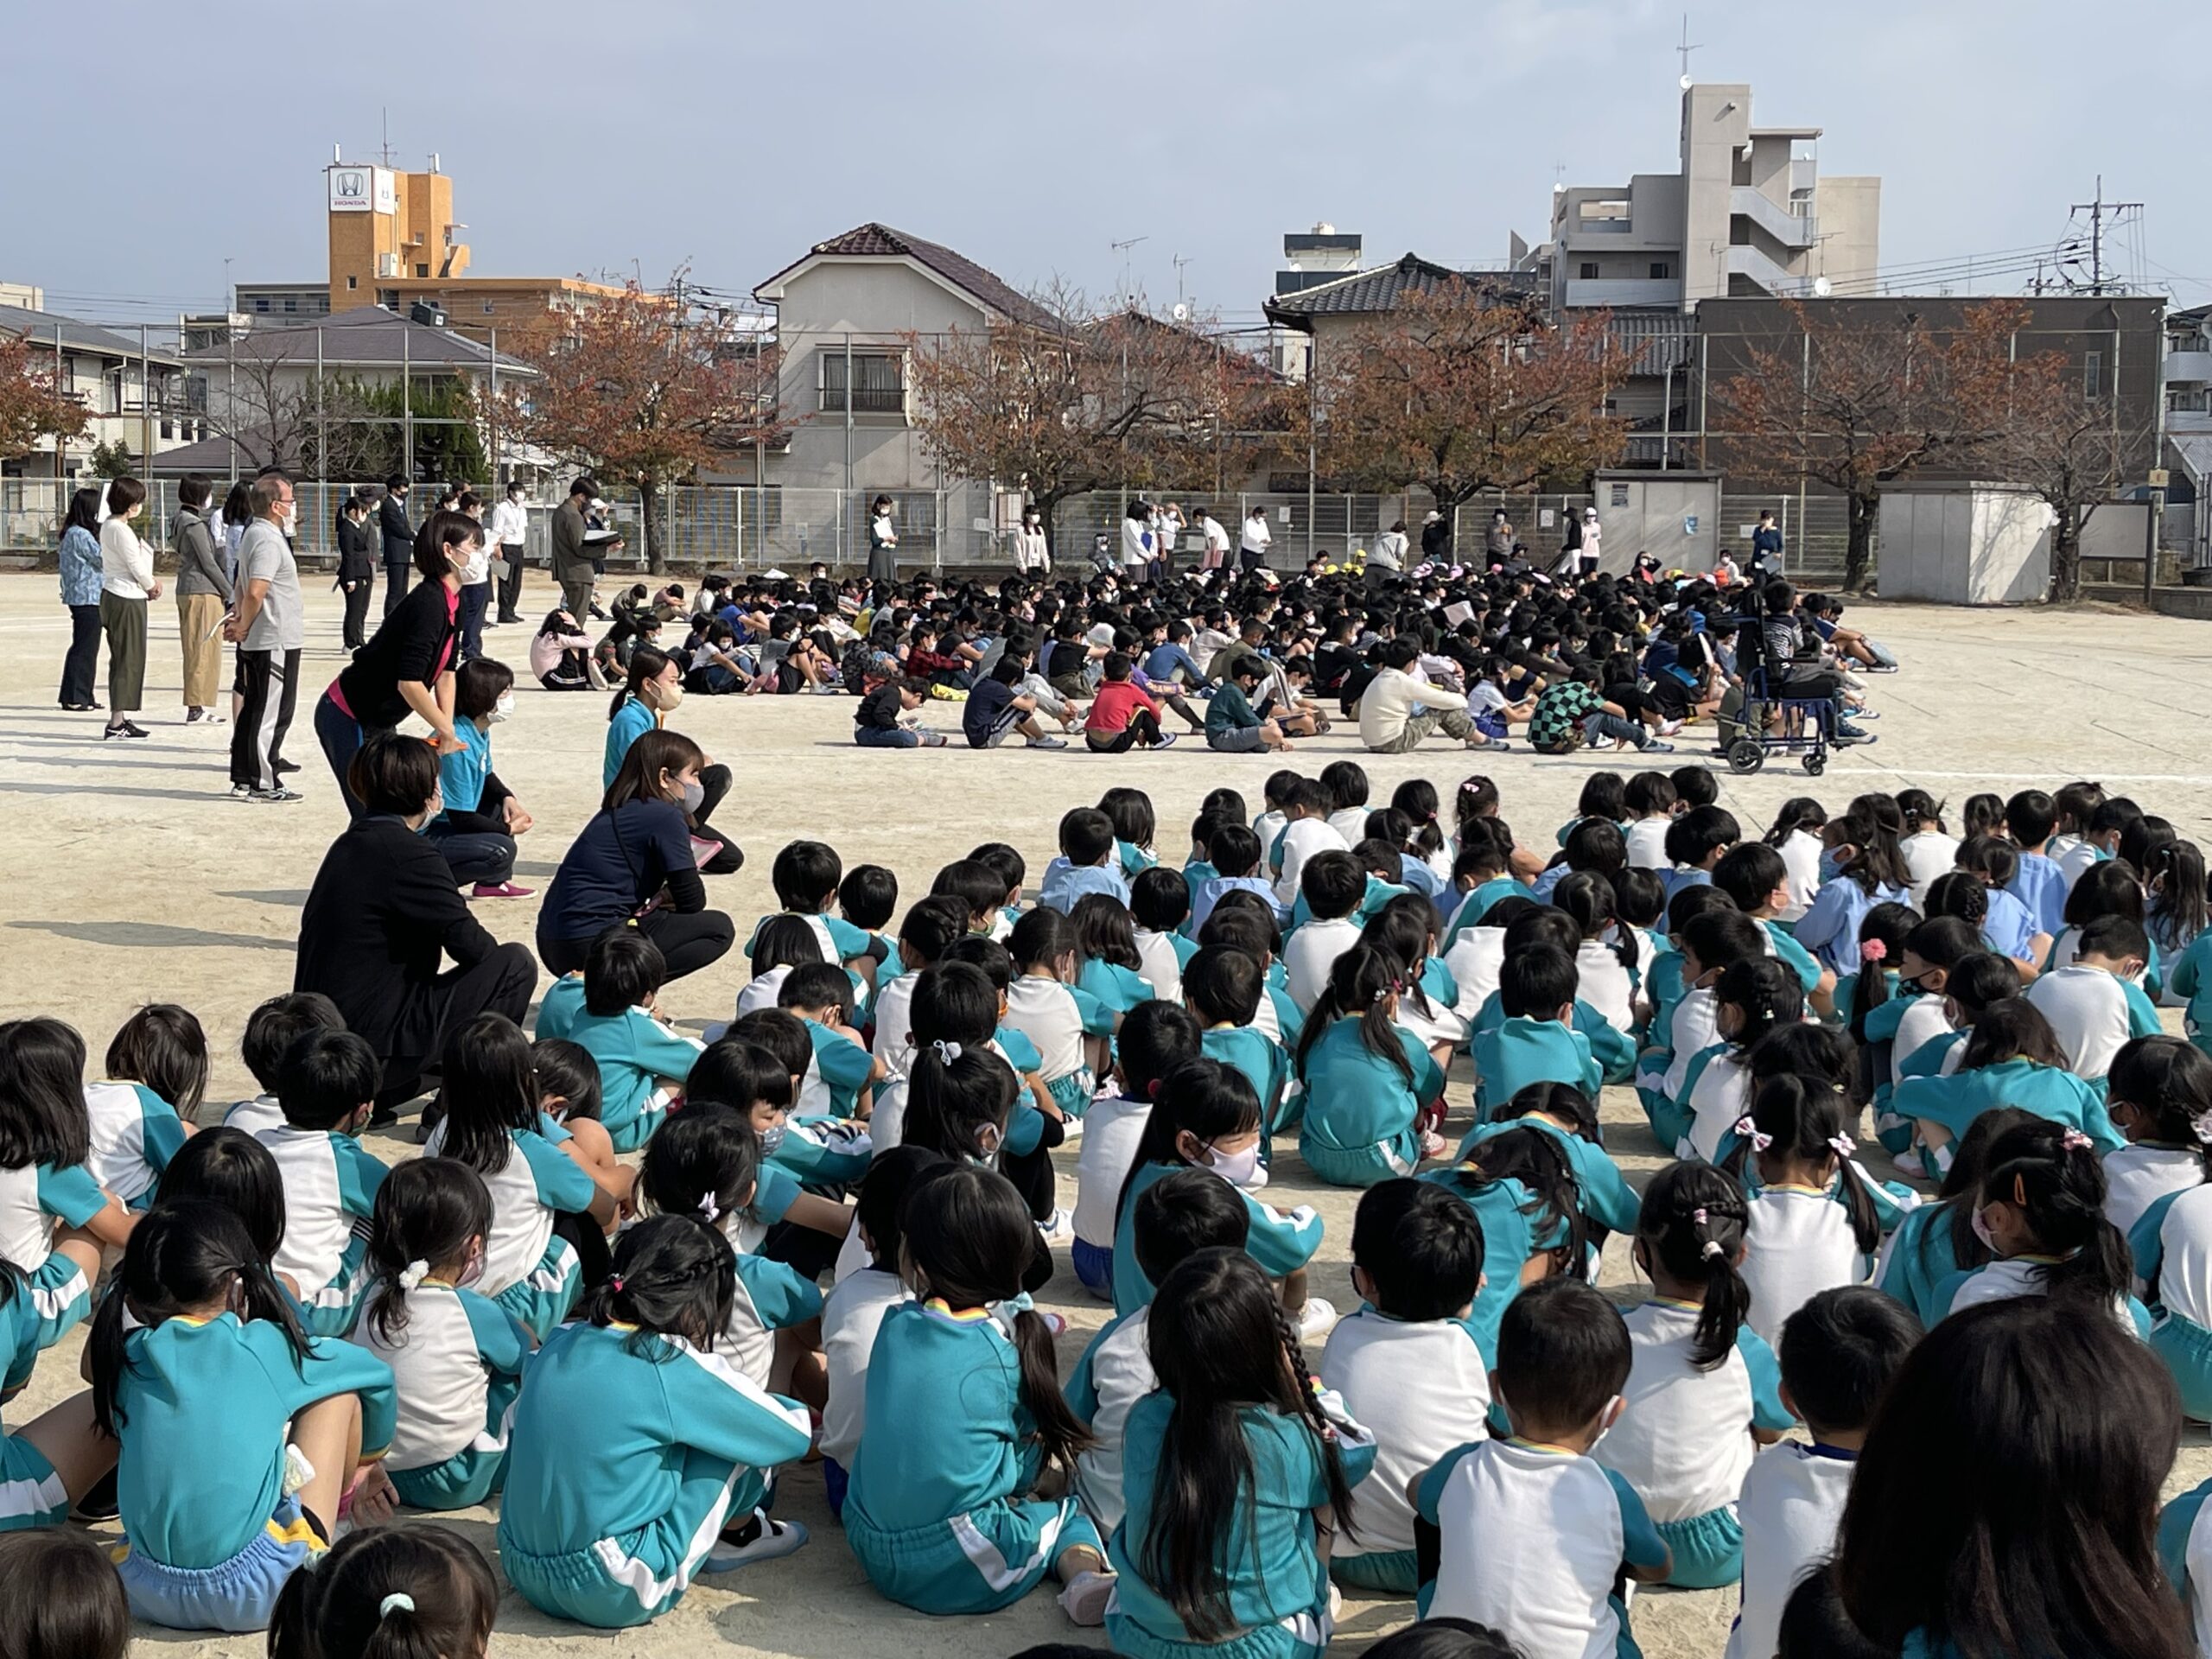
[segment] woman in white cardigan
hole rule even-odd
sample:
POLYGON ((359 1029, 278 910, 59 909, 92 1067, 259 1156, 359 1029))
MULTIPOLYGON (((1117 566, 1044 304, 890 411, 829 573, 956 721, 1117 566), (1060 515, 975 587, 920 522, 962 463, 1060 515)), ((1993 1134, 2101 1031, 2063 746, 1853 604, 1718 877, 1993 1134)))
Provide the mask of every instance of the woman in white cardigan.
POLYGON ((153 554, 130 524, 143 509, 147 490, 137 478, 124 477, 111 480, 106 492, 106 515, 99 531, 102 567, 101 621, 109 648, 109 719, 103 739, 143 738, 149 734, 128 717, 142 709, 149 601, 161 595, 163 588, 156 575, 153 554))

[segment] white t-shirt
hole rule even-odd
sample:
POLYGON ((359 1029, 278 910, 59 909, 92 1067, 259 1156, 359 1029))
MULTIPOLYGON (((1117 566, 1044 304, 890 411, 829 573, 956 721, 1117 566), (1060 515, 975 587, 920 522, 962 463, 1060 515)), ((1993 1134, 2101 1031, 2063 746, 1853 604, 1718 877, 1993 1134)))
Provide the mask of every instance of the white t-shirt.
POLYGON ((1714 1055, 1701 1070, 1686 1103, 1692 1116, 1686 1139, 1675 1148, 1677 1157, 1694 1157, 1708 1163, 1718 1161, 1719 1144, 1748 1109, 1751 1101, 1749 1072, 1739 1054, 1732 1052, 1714 1055))
POLYGON ((1407 1494, 1410 1483, 1459 1446, 1486 1439, 1491 1395, 1486 1369, 1469 1327, 1454 1319, 1408 1323, 1364 1306, 1337 1325, 1324 1351, 1317 1373, 1323 1385, 1344 1395, 1346 1409, 1376 1437, 1378 1447, 1374 1472, 1360 1489, 1359 1540, 1346 1548, 1363 1554, 1414 1549, 1414 1513, 1407 1494))
POLYGON ((1216 568, 1223 563, 1230 547, 1230 540, 1225 529, 1212 517, 1209 516, 1202 521, 1205 542, 1205 559, 1208 568, 1216 568))
MULTIPOLYGON (((2212 1249, 2204 1250, 2169 1284, 2168 1274, 2174 1273, 2176 1242, 2190 1242, 2195 1217, 2185 1217, 2183 1231, 2176 1234, 2174 1211, 2183 1208, 2185 1198, 2171 1207, 2161 1235, 2168 1253, 2160 1277, 2161 1300, 2169 1310, 2192 1322, 2212 1325, 2212 1249), (2177 1295, 2196 1310, 2187 1313, 2175 1302, 2177 1295)), ((2038 1265, 2024 1259, 1999 1259, 1974 1271, 1957 1289, 1948 1312, 1952 1314, 1988 1302, 2047 1294, 2048 1289, 2038 1265)), ((2126 1303, 2116 1298, 2111 1306, 2114 1319, 2128 1335, 2140 1337, 2126 1303)), ((2209 1243, 2212 1242, 2212 1215, 2207 1215, 2202 1230, 2209 1243)))
POLYGON ((1898 1080, 1897 1067, 1921 1047, 1953 1030, 1944 1012, 1944 998, 1940 995, 1925 994, 1910 1000, 1899 1018, 1891 1052, 1892 1084, 1898 1080))
POLYGON ((1456 1011, 1467 1019, 1473 1019, 1498 987, 1504 952, 1504 931, 1503 928, 1476 926, 1463 933, 1445 954, 1445 963, 1460 992, 1456 1011))
POLYGON ((1363 838, 1365 823, 1371 810, 1369 806, 1362 805, 1339 809, 1329 814, 1325 821, 1343 839, 1348 848, 1363 838))
POLYGON ((1960 841, 1939 831, 1925 831, 1901 838, 1900 847, 1910 877, 1910 898, 1913 907, 1924 910, 1927 891, 1935 880, 1955 868, 1960 841))
POLYGON ((1136 1309, 1101 1333, 1087 1354, 1097 1405, 1090 1421, 1095 1444, 1077 1457, 1076 1486, 1085 1510, 1104 1535, 1122 1523, 1125 1510, 1122 1491, 1123 1431, 1129 1409, 1159 1386, 1147 1346, 1149 1306, 1136 1309))
POLYGON ((1181 979, 1181 959, 1175 949, 1173 936, 1138 926, 1133 931, 1141 962, 1140 972, 1144 980, 1153 987, 1155 998, 1179 1005, 1182 1002, 1181 979))
POLYGON ((1855 1459, 1797 1443, 1782 1443, 1760 1452, 1745 1479, 1738 1510, 1744 1536, 1742 1602, 1738 1621, 1729 1637, 1724 1659, 1774 1659, 1778 1645, 1779 1622, 1789 1594, 1811 1572, 1833 1556, 1855 1466, 1855 1459))
POLYGON ((1778 849, 1785 867, 1785 880, 1790 902, 1777 914, 1777 920, 1794 922, 1804 916, 1820 887, 1819 865, 1823 845, 1821 838, 1800 828, 1793 831, 1778 849))
MULTIPOLYGON (((2168 1206, 2158 1230, 2162 1253, 2158 1279, 2161 1302, 2170 1313, 2202 1328, 2212 1329, 2212 1186, 2200 1185, 2196 1190, 2182 1193, 2168 1206)), ((1963 1289, 1959 1302, 1966 1300, 1963 1289)))
MULTIPOLYGON (((400 1471, 430 1467, 470 1448, 495 1452, 506 1442, 506 1423, 493 1430, 487 1421, 488 1380, 467 1308, 461 1294, 452 1289, 426 1283, 404 1296, 406 1324, 390 1342, 380 1337, 372 1313, 381 1292, 372 1293, 363 1308, 351 1339, 391 1366, 403 1403, 390 1445, 388 1465, 400 1471)), ((508 1317, 494 1307, 496 1318, 508 1317)))
POLYGON ((1085 1116, 1077 1166, 1077 1195, 1072 1224, 1077 1239, 1103 1249, 1111 1249, 1116 1236, 1118 1200, 1135 1157, 1151 1109, 1150 1102, 1119 1096, 1096 1101, 1085 1116))
POLYGON ((1715 997, 1711 988, 1697 988, 1688 990, 1675 1008, 1670 1033, 1672 1056, 1661 1090, 1671 1100, 1681 1098, 1689 1061, 1718 1039, 1715 997))
POLYGON ((1326 988, 1333 963, 1359 941, 1362 931, 1358 924, 1347 918, 1311 920, 1294 931, 1285 943, 1283 951, 1289 994, 1302 1014, 1309 1014, 1326 988))
MULTIPOLYGON (((849 1471, 860 1442, 865 1421, 865 1378, 874 1339, 885 1315, 909 1295, 896 1274, 870 1267, 861 1268, 837 1282, 825 1300, 822 1319, 823 1347, 828 1390, 819 1439, 823 1454, 849 1471)), ((850 1236, 859 1237, 856 1226, 850 1236)))
POLYGON ((1664 851, 1665 836, 1673 822, 1672 817, 1663 814, 1634 820, 1630 825, 1625 835, 1628 863, 1630 868, 1656 871, 1667 871, 1672 866, 1664 851))
POLYGON ((2048 1020, 2076 1076, 2093 1080, 2106 1077, 2114 1056, 2130 1039, 2129 1004, 2120 980, 2103 969, 2075 964, 2060 967, 2038 977, 2024 991, 2025 999, 2048 1020))
POLYGON ((2108 1185, 2105 1217, 2123 1234, 2128 1233, 2153 1202, 2169 1192, 2184 1192, 2203 1184, 2206 1165, 2201 1150, 2132 1145, 2108 1154, 2102 1162, 2108 1185))
POLYGON ((874 1001, 872 1042, 874 1057, 882 1060, 893 1076, 905 1077, 912 1073, 915 1053, 911 1028, 911 1005, 919 973, 908 971, 881 985, 874 1001))
POLYGON ((1870 1259, 1859 1252, 1846 1207, 1829 1192, 1767 1186, 1751 1199, 1743 1275, 1752 1294, 1748 1325, 1771 1345, 1779 1340, 1784 1320, 1822 1290, 1865 1282, 1872 1268, 1870 1259))
POLYGON ((1580 974, 1578 998, 1588 1003, 1624 1034, 1632 1034, 1634 1024, 1633 1007, 1634 988, 1630 973, 1612 945, 1602 938, 1585 940, 1579 948, 1575 962, 1580 974))
POLYGON ((1305 861, 1318 852, 1349 849, 1343 838, 1323 819, 1306 818, 1287 822, 1281 835, 1281 868, 1274 883, 1277 902, 1287 907, 1294 904, 1300 893, 1300 878, 1305 861))
POLYGON ((1633 1357, 1620 1418, 1591 1450, 1595 1462, 1622 1475, 1643 1500, 1653 1521, 1661 1523, 1702 1516, 1736 1501, 1756 1450, 1750 1432, 1755 1404, 1751 1377, 1741 1352, 1732 1348, 1712 1370, 1699 1370, 1690 1359, 1700 1310, 1654 1300, 1626 1313, 1633 1357))
POLYGON ((1249 515, 1243 522, 1239 548, 1244 551, 1265 553, 1272 539, 1264 515, 1249 515))

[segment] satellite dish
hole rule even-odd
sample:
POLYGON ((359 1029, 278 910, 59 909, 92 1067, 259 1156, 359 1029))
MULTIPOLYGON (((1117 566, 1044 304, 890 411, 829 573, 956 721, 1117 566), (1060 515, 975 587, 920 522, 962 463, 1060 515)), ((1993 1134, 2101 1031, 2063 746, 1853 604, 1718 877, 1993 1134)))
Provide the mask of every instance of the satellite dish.
POLYGON ((1186 303, 1178 302, 1172 308, 1172 315, 1174 321, 1179 323, 1188 321, 1190 314, 1190 308, 1186 303))
POLYGON ((1823 276, 1815 278, 1812 286, 1813 295, 1816 297, 1827 298, 1832 294, 1832 284, 1829 279, 1823 276))
POLYGON ((1562 181, 1555 183, 1553 188, 1554 195, 1558 195, 1565 194, 1566 188, 1562 181))
POLYGON ((1681 77, 1679 83, 1681 89, 1685 92, 1691 90, 1694 84, 1693 77, 1686 73, 1681 77))

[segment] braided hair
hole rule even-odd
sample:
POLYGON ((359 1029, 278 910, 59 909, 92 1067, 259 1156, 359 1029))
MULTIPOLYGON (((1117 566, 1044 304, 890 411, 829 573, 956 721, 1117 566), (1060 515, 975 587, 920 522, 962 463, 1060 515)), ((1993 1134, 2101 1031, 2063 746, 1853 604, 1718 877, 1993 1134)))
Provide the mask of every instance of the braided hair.
POLYGON ((1697 1369, 1709 1371, 1720 1364, 1732 1350, 1751 1308, 1751 1292, 1738 1267, 1748 1235, 1749 1205, 1740 1182, 1707 1165, 1678 1161, 1659 1173, 1644 1192, 1636 1236, 1648 1264, 1654 1263, 1675 1280, 1704 1287, 1690 1358, 1697 1369))

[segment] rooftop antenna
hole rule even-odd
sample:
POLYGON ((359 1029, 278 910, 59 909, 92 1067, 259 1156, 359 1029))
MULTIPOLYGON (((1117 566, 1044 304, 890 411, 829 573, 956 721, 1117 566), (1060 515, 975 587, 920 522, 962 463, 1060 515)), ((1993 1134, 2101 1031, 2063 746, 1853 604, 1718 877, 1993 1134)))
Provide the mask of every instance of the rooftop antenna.
MULTIPOLYGON (((2107 292, 2104 256, 2105 226, 2108 218, 2116 226, 2130 214, 2141 213, 2144 204, 2138 202, 2106 203, 2102 199, 2101 174, 2096 179, 2094 200, 2089 204, 2071 204, 2071 212, 2077 215, 2086 213, 2089 215, 2090 276, 2087 292, 2101 296, 2107 292)), ((2114 280, 2110 291, 2125 291, 2125 284, 2114 280)))
POLYGON ((1121 296, 1125 302, 1132 296, 1131 282, 1130 257, 1129 251, 1135 245, 1148 239, 1148 236, 1140 236, 1111 242, 1110 246, 1122 254, 1123 265, 1121 296))
POLYGON ((1184 315, 1185 296, 1184 268, 1192 261, 1192 257, 1178 253, 1173 256, 1173 263, 1176 270, 1177 278, 1177 305, 1179 316, 1184 315))
POLYGON ((1693 85, 1693 78, 1690 73, 1690 53, 1701 48, 1701 43, 1694 43, 1689 41, 1689 15, 1685 11, 1682 19, 1681 41, 1676 48, 1681 59, 1681 84, 1685 91, 1693 85))
POLYGON ((383 140, 381 149, 383 164, 389 169, 392 158, 392 153, 389 140, 388 105, 381 110, 383 134, 383 140))

